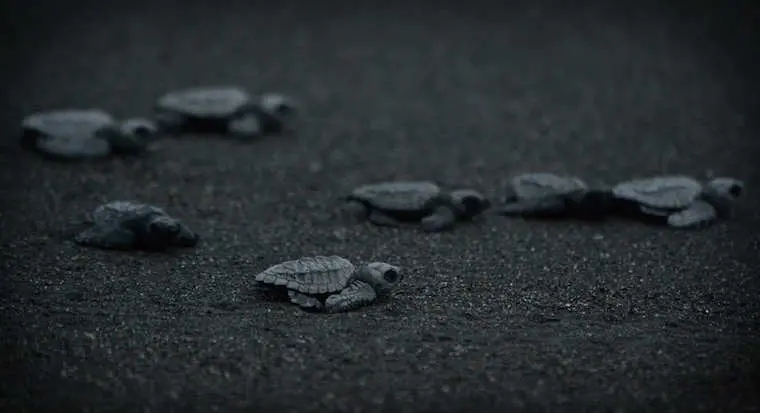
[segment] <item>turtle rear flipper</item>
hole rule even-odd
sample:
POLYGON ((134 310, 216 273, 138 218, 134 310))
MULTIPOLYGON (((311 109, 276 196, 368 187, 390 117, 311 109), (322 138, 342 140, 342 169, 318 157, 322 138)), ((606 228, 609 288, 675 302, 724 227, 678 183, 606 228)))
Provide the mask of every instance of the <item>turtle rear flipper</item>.
POLYGON ((420 225, 424 232, 438 232, 451 229, 457 221, 457 212, 451 206, 443 205, 438 207, 429 215, 421 219, 420 225))
POLYGON ((558 216, 566 212, 565 201, 556 197, 542 197, 544 198, 528 199, 506 204, 500 207, 497 212, 501 215, 512 216, 537 217, 543 217, 558 216))
POLYGON ((338 294, 334 294, 328 297, 325 302, 325 311, 332 313, 350 311, 371 303, 376 300, 377 294, 373 287, 369 284, 365 282, 357 280, 353 280, 349 285, 338 294))
POLYGON ((689 208, 672 214, 667 218, 667 222, 670 227, 677 228, 701 228, 706 226, 715 221, 718 215, 716 209, 711 205, 705 201, 697 200, 689 208))
POLYGON ((133 233, 125 229, 117 228, 104 228, 97 226, 93 226, 73 236, 73 241, 79 245, 96 247, 106 249, 129 249, 134 247, 135 237, 133 233))
POLYGON ((291 302, 305 309, 319 310, 323 310, 324 307, 322 303, 316 298, 294 290, 288 290, 288 296, 291 302))

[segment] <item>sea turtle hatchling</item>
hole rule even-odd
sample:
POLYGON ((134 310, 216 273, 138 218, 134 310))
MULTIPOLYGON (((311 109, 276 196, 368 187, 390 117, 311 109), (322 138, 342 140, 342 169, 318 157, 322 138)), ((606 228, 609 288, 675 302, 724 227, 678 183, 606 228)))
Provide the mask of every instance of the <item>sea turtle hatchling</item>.
POLYGON ((126 249, 163 250, 173 247, 193 247, 199 242, 199 236, 182 223, 168 215, 163 209, 152 205, 128 201, 113 201, 98 206, 94 211, 85 229, 74 235, 73 240, 77 244, 107 249, 126 249))
POLYGON ((390 181, 356 187, 348 196, 344 197, 354 214, 379 226, 397 226, 407 223, 418 223, 425 232, 436 232, 450 229, 459 221, 471 220, 490 207, 490 201, 481 193, 472 189, 445 190, 432 181, 390 181))
POLYGON ((502 201, 502 205, 497 209, 497 213, 508 216, 517 216, 543 218, 561 218, 602 219, 608 216, 614 206, 614 199, 609 189, 599 188, 591 188, 581 179, 575 176, 538 172, 517 175, 511 178, 502 201))
POLYGON ((619 183, 612 190, 618 204, 618 211, 625 215, 657 221, 662 221, 672 228, 699 228, 709 225, 719 218, 732 216, 736 200, 744 193, 744 183, 740 180, 729 177, 721 177, 709 178, 703 182, 685 175, 665 175, 647 178, 635 179, 619 183))
POLYGON ((295 112, 295 108, 290 99, 278 94, 265 94, 256 99, 241 87, 229 86, 202 86, 169 92, 159 98, 155 105, 156 120, 162 129, 171 133, 192 132, 228 134, 244 138, 249 138, 281 132, 290 118, 295 112))
POLYGON ((350 311, 369 304, 381 297, 389 297, 392 291, 403 279, 403 275, 399 267, 381 262, 373 262, 356 266, 348 260, 339 256, 315 256, 286 261, 272 266, 256 275, 255 280, 263 290, 273 289, 286 290, 290 301, 305 309, 321 311, 332 313, 350 311))
POLYGON ((35 150, 52 159, 70 160, 103 158, 113 154, 138 154, 144 152, 154 140, 157 134, 157 128, 152 121, 142 118, 132 118, 119 122, 111 114, 99 109, 60 109, 40 112, 29 115, 23 119, 21 144, 24 148, 35 150))

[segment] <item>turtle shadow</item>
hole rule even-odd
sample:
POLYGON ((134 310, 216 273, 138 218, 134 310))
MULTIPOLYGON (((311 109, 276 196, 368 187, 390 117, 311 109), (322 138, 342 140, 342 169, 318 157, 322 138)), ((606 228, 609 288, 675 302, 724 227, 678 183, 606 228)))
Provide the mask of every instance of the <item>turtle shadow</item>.
POLYGON ((495 209, 490 215, 497 216, 502 218, 517 219, 528 222, 564 223, 581 223, 585 225, 596 226, 602 226, 614 219, 613 215, 597 216, 589 216, 549 213, 537 213, 517 215, 510 215, 504 214, 495 209))
POLYGON ((266 286, 253 286, 248 288, 245 292, 248 297, 259 301, 272 302, 289 302, 287 290, 283 288, 269 288, 266 286))
POLYGON ((251 142, 277 136, 295 136, 296 132, 293 128, 282 125, 280 126, 271 126, 265 130, 254 136, 241 136, 231 132, 229 129, 229 124, 228 120, 209 119, 191 119, 181 126, 177 127, 170 127, 162 126, 161 133, 167 137, 189 139, 202 139, 215 138, 233 142, 251 142))

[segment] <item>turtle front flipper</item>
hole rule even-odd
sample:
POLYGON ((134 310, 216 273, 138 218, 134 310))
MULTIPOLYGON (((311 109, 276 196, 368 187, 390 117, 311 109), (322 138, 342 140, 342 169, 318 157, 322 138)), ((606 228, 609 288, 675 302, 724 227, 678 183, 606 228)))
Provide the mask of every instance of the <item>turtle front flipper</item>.
POLYGON ((316 298, 294 290, 288 290, 288 296, 291 302, 305 309, 318 310, 323 310, 324 308, 323 304, 316 298))
POLYGON ((403 224, 400 221, 382 212, 376 210, 372 210, 367 217, 370 222, 378 226, 393 227, 399 227, 403 224))
POLYGON ((334 294, 328 297, 325 302, 325 311, 332 313, 350 311, 364 306, 374 302, 377 298, 377 293, 371 285, 365 282, 357 280, 353 280, 349 285, 338 294, 334 294))
POLYGON ((565 204, 562 199, 555 197, 542 197, 544 198, 527 199, 509 203, 502 205, 497 211, 498 214, 508 216, 541 217, 548 216, 558 216, 566 212, 565 204))
POLYGON ((707 226, 714 222, 718 216, 716 209, 709 203, 701 200, 697 200, 686 209, 672 214, 666 219, 669 226, 674 228, 691 229, 702 228, 707 226))
POLYGON ((134 247, 135 237, 131 231, 120 228, 105 228, 97 226, 93 226, 86 229, 73 237, 73 241, 78 244, 84 246, 89 246, 106 249, 129 249, 134 247))
POLYGON ((227 132, 234 137, 245 139, 257 138, 263 135, 263 129, 262 124, 256 113, 248 113, 231 119, 227 125, 227 132))
POLYGON ((457 211, 450 206, 446 205, 443 205, 438 207, 429 215, 421 219, 420 226, 425 232, 439 232, 451 229, 457 223, 457 211))

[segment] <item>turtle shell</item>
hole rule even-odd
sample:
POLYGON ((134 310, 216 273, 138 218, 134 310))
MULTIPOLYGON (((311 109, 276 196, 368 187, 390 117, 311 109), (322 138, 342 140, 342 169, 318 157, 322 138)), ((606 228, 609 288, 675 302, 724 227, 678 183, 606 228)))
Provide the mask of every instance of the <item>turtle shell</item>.
POLYGON ((268 285, 285 287, 289 289, 308 294, 321 294, 339 292, 345 287, 356 269, 354 265, 346 259, 338 256, 315 256, 286 261, 272 266, 255 276, 255 280, 268 285))
POLYGON ((643 212, 658 210, 678 210, 688 207, 701 195, 703 187, 700 182, 688 176, 674 175, 672 176, 664 176, 642 179, 636 179, 620 183, 613 188, 613 193, 616 198, 635 202, 647 208, 642 209, 643 212))
POLYGON ((580 190, 587 189, 587 184, 579 178, 571 176, 564 176, 548 173, 531 173, 519 175, 514 177, 511 182, 514 192, 518 199, 533 199, 566 194, 580 190))
POLYGON ((158 207, 147 204, 138 203, 130 201, 114 201, 98 206, 92 214, 92 219, 97 225, 106 227, 109 226, 122 226, 128 221, 152 215, 167 215, 165 211, 158 207))
POLYGON ((34 131, 43 135, 56 136, 94 136, 95 132, 106 126, 115 125, 116 121, 111 115, 104 111, 99 109, 63 109, 36 113, 26 117, 21 124, 24 130, 34 131))
POLYGON ((109 154, 111 150, 110 144, 98 136, 98 132, 106 128, 115 126, 117 121, 107 112, 97 109, 64 109, 37 113, 26 117, 22 122, 23 135, 22 140, 22 145, 28 148, 35 149, 57 158, 92 158, 103 157, 109 154))
POLYGON ((213 86, 192 88, 170 92, 159 98, 156 104, 156 109, 168 111, 199 118, 224 118, 232 116, 242 107, 251 102, 251 96, 243 89, 231 86, 213 86))
POLYGON ((429 209, 432 202, 442 196, 443 192, 441 188, 435 183, 428 181, 398 181, 394 182, 386 182, 367 185, 356 188, 348 198, 362 202, 374 208, 386 211, 423 211, 429 209))

